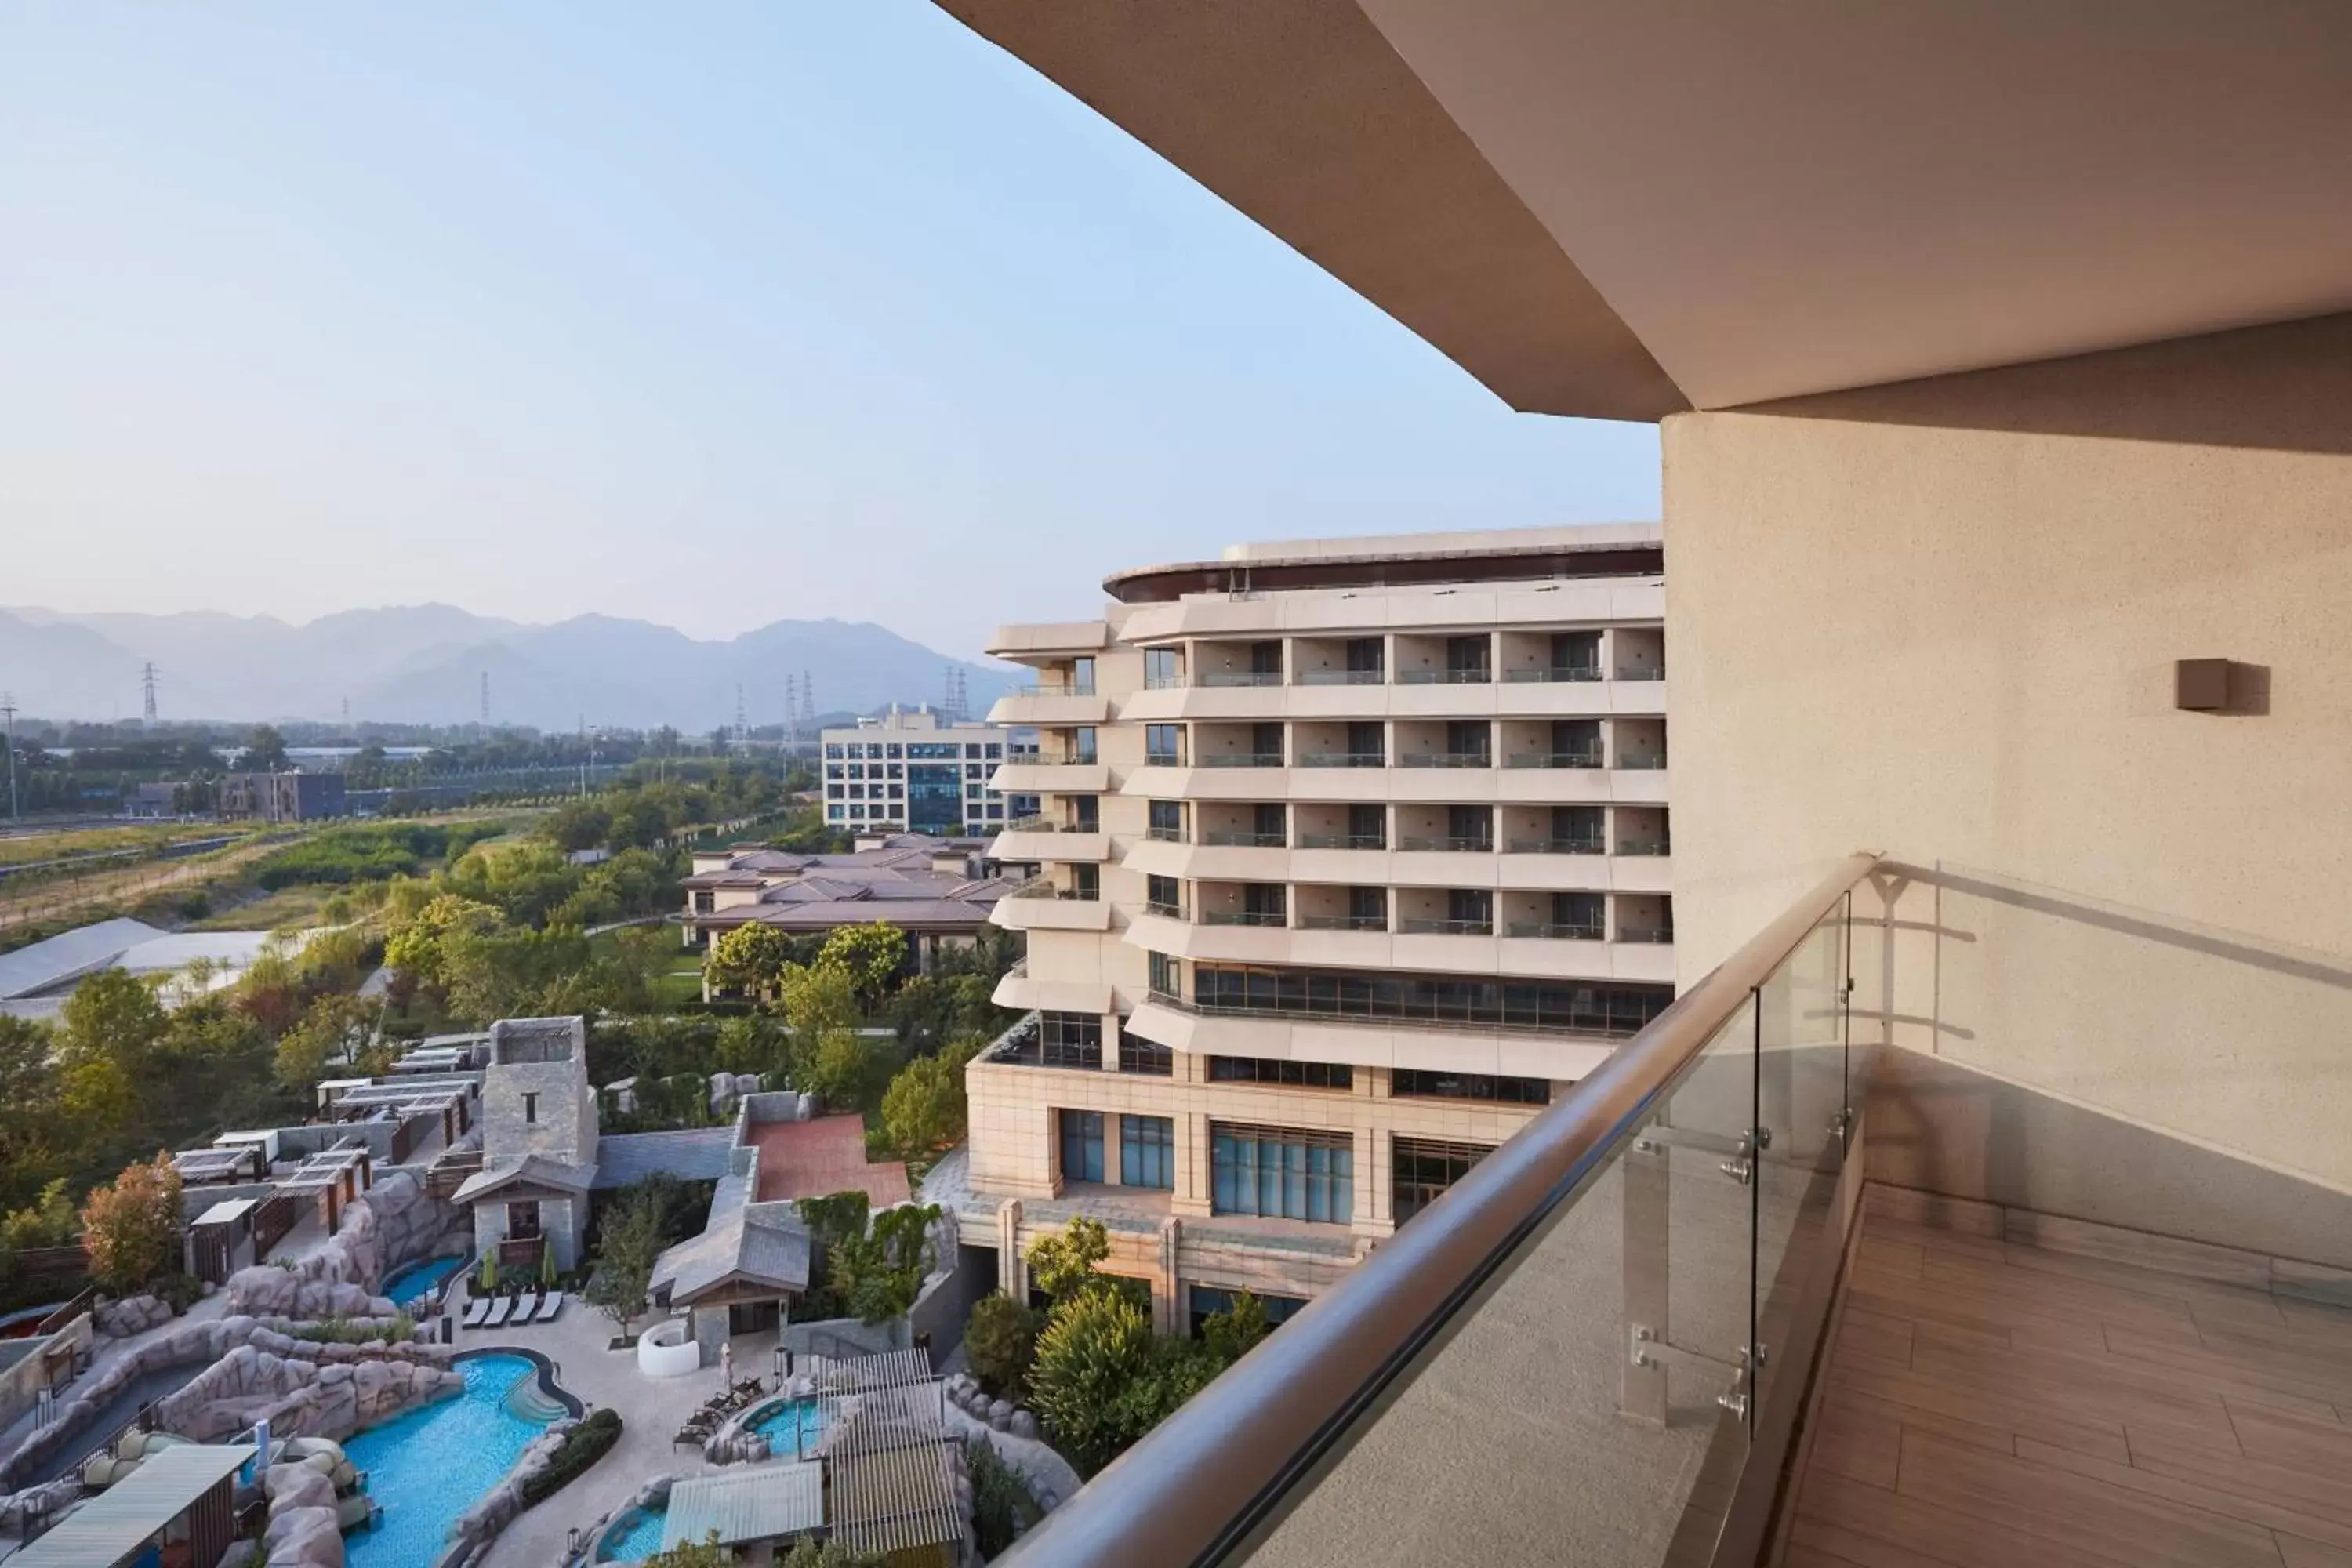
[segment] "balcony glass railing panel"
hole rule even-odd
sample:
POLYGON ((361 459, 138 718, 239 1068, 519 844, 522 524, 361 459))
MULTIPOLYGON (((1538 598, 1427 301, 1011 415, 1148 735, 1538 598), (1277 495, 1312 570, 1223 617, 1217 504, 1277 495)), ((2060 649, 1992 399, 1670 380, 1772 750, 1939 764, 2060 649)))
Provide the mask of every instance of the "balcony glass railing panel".
POLYGON ((1504 670, 1502 678, 1505 683, 1546 683, 1599 681, 1602 679, 1602 670, 1598 665, 1569 665, 1547 667, 1511 668, 1504 670))
POLYGON ((1280 911, 1227 910, 1205 910, 1201 917, 1200 924, 1215 927, 1285 927, 1288 924, 1286 915, 1280 911))
POLYGON ((1298 837, 1298 847, 1303 849, 1380 850, 1386 847, 1382 835, 1327 834, 1303 833, 1298 837))
POLYGON ((1400 685, 1448 685, 1489 684, 1492 680, 1491 671, 1485 668, 1449 669, 1410 669, 1397 671, 1396 683, 1400 685))
POLYGON ((1487 1153, 1330 1291, 1025 1537, 1004 1561, 1014 1568, 1067 1568, 1114 1561, 1404 1568, 1444 1563, 1664 1564, 1759 1561, 1807 1370, 1798 1348, 1818 1331, 1841 1239, 1831 1193, 1842 1166, 1852 1098, 1846 1056, 1848 887, 1870 863, 1860 857, 1731 957, 1511 1140, 1487 1153))
POLYGON ((1372 916, 1312 914, 1301 916, 1299 929, 1325 931, 1384 931, 1388 929, 1384 917, 1372 916))
POLYGON ((1397 923, 1398 932, 1405 934, 1427 934, 1491 936, 1495 932, 1492 919, 1484 920, 1419 917, 1400 917, 1397 923))
POLYGON ((1097 694, 1093 681, 1069 680, 1040 680, 1015 688, 1013 695, 1027 697, 1091 697, 1097 694))
POLYGON ((1605 842, 1597 837, 1574 837, 1562 838, 1522 838, 1509 840, 1507 847, 1510 853, 1533 854, 1599 855, 1605 853, 1605 842))
POLYGON ((1200 841, 1202 845, 1211 847, 1286 847, 1286 837, 1280 833, 1261 833, 1246 830, 1209 829, 1202 832, 1200 841))
POLYGON ((1153 826, 1147 828, 1146 837, 1150 841, 1181 844, 1187 842, 1185 830, 1180 826, 1153 826))
POLYGON ((1241 768, 1274 768, 1285 765, 1280 752, 1251 752, 1202 755, 1194 759, 1193 766, 1211 769, 1241 768))
POLYGON ((1615 764, 1618 769, 1631 771, 1662 771, 1667 768, 1667 759, 1664 754, 1628 755, 1621 753, 1615 764))
POLYGON ((1377 752, 1307 752, 1297 757, 1297 766, 1312 768, 1377 768, 1386 765, 1383 753, 1377 752))
POLYGON ((1438 852, 1467 852, 1490 853, 1496 847, 1491 837, 1463 836, 1403 836, 1399 838, 1399 848, 1408 851, 1438 852))
POLYGON ((1618 856, 1632 857, 1667 857, 1671 855, 1670 842, 1664 839, 1624 838, 1619 841, 1615 852, 1618 856))
POLYGON ((1188 919, 1184 907, 1180 903, 1171 903, 1156 900, 1147 900, 1143 907, 1147 914, 1181 921, 1188 919))
POLYGON ((1344 670, 1315 669, 1299 671, 1293 678, 1293 683, 1299 686, 1375 686, 1385 683, 1385 671, 1376 669, 1368 670, 1348 669, 1344 670))
POLYGON ((1606 766, 1602 752, 1598 748, 1586 751, 1528 752, 1512 753, 1507 759, 1506 765, 1512 768, 1601 769, 1606 766))
POLYGON ((1600 941, 1605 938, 1604 927, 1597 923, 1513 922, 1507 927, 1507 934, 1512 938, 1559 940, 1600 941))
POLYGON ((1285 685, 1285 677, 1278 671, 1233 670, 1208 670, 1198 673, 1192 679, 1196 687, 1208 689, 1276 687, 1285 685))
POLYGON ((1620 942, 1644 944, 1671 944, 1674 939, 1671 927, 1637 924, 1621 924, 1616 937, 1620 942))
POLYGON ((1491 753, 1481 752, 1433 752, 1400 755, 1397 760, 1398 767, 1412 769, 1490 769, 1494 764, 1491 753))

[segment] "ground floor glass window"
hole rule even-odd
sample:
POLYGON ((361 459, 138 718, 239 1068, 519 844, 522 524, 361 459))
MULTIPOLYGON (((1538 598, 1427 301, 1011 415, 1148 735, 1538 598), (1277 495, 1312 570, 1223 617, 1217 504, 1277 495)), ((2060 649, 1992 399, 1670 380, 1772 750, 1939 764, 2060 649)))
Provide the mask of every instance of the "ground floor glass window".
POLYGON ((1215 1213, 1276 1216, 1345 1225, 1352 1218, 1352 1139, 1347 1134, 1298 1130, 1212 1124, 1213 1209, 1215 1213))

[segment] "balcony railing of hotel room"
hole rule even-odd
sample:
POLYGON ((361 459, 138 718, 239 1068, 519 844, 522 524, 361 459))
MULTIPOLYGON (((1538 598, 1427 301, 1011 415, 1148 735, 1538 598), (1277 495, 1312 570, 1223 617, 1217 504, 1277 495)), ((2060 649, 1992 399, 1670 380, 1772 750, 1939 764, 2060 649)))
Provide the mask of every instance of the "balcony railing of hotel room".
POLYGON ((1542 768, 1598 770, 1607 766, 1601 748, 1595 747, 1579 751, 1510 753, 1503 765, 1516 769, 1538 769, 1542 768))
MULTIPOLYGON (((2094 1233, 2051 1279, 2170 1257, 2177 1287, 2279 1333, 2283 1306, 2338 1300, 2346 1288, 2340 1111, 2341 1040, 2352 1035, 2352 965, 2340 957, 1981 873, 1852 857, 1660 1012, 1636 995, 1647 1021, 1322 1295, 1065 1503, 999 1560, 1010 1568, 1346 1563, 1353 1568, 1413 1568, 1432 1561, 1749 1568, 1764 1561, 1801 1420, 1830 1351, 1827 1325, 1861 1202, 1864 1171, 2005 1225, 1986 1245, 2047 1258, 2031 1221, 2094 1233), (2061 1220, 1986 1202, 1995 1190, 2051 1182, 2110 1223, 2061 1220)), ((1185 975, 1207 1005, 1154 992, 1151 1004, 1209 1016, 1260 1016, 1494 1030, 1531 1022, 1501 1005, 1515 997, 1601 998, 1601 991, 1503 985, 1432 991, 1398 977, 1202 967, 1185 975)), ((2145 1559, 2148 1542, 2182 1539, 2178 1490, 2152 1478, 2144 1515, 2100 1523, 2119 1561, 2145 1559)), ((2191 1342, 2147 1363, 2134 1400, 2221 1402, 2191 1342)), ((2265 1363, 2261 1399, 2328 1399, 2341 1374, 2306 1339, 2296 1356, 2265 1363)), ((1952 1538, 1991 1531, 1979 1500, 1952 1538)), ((2004 1391, 1993 1388, 1984 1419, 2000 1421, 2004 1391)))
POLYGON ((1012 694, 1020 697, 1091 697, 1097 695, 1096 683, 1090 680, 1066 679, 1039 679, 1015 687, 1012 694))
POLYGON ((1395 1500, 1423 1522, 1442 1487, 1447 1562, 1706 1563, 1711 1542, 1746 1543, 1752 1563, 1828 1298, 1808 1283, 1843 1233, 1838 1211, 1856 1076, 1849 1043, 1851 889, 1874 862, 1857 856, 1665 1009, 1322 1296, 1070 1499, 1001 1561, 1023 1568, 1328 1561, 1336 1534, 1361 1526, 1365 1568, 1428 1561, 1377 1518, 1395 1500))

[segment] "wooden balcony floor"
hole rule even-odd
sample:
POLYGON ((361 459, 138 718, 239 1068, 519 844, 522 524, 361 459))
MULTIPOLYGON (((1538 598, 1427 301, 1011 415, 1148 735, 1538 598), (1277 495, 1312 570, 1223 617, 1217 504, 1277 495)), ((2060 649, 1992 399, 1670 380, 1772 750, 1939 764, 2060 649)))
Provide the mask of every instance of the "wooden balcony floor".
POLYGON ((2023 1568, 2130 1564, 2137 1568, 2352 1568, 2352 1310, 2119 1263, 1874 1215, 1866 1216, 1829 1360, 1818 1427, 1797 1485, 1784 1568, 2023 1568))

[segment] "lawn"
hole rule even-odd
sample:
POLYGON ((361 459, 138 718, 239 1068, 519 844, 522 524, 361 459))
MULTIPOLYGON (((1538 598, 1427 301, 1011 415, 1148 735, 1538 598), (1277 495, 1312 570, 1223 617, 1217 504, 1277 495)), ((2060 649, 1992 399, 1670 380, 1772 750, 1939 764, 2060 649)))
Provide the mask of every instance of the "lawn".
MULTIPOLYGON (((655 1002, 662 1009, 701 1001, 701 949, 673 946, 669 963, 655 987, 655 1002)), ((611 955, 621 931, 607 931, 589 939, 592 957, 600 958, 611 955)), ((676 930, 667 926, 646 926, 623 928, 631 931, 660 931, 667 943, 676 943, 676 930)))
MULTIPOLYGON (((299 884, 230 906, 224 903, 216 893, 215 911, 202 919, 189 922, 184 929, 192 931, 274 931, 286 928, 305 928, 324 923, 322 909, 326 901, 343 889, 322 884, 299 884)), ((251 891, 247 888, 239 888, 237 893, 251 891)))

